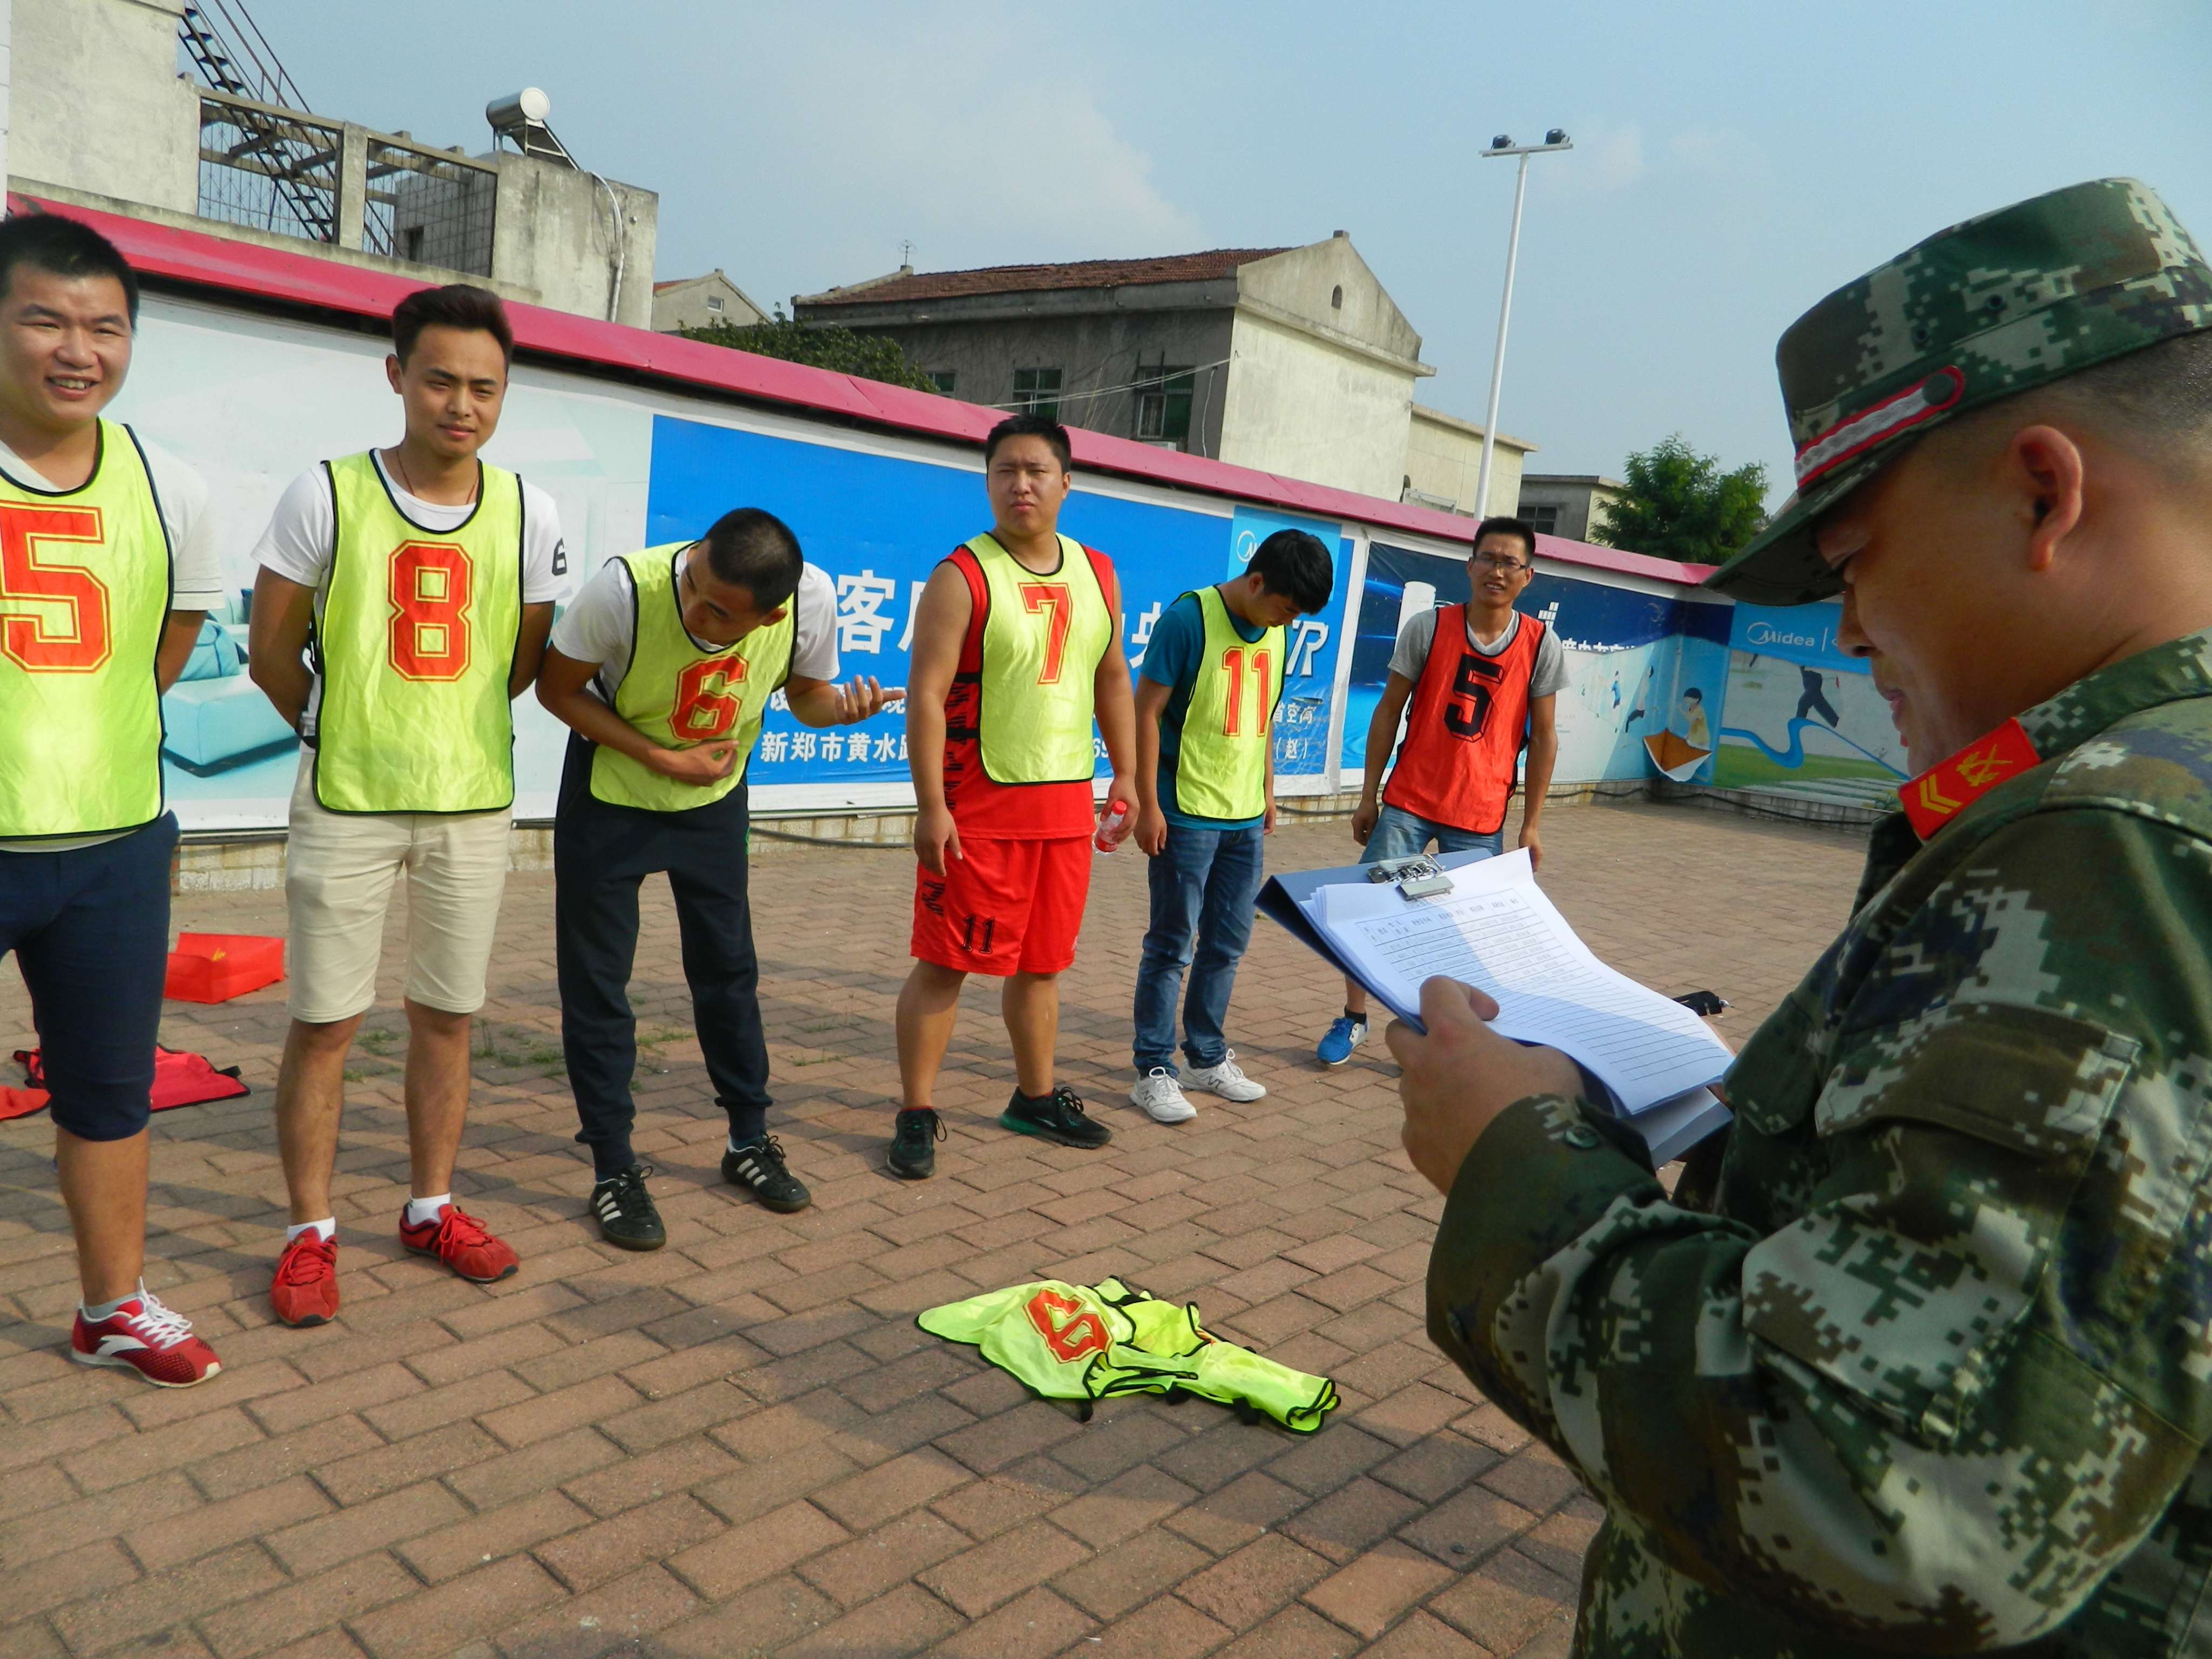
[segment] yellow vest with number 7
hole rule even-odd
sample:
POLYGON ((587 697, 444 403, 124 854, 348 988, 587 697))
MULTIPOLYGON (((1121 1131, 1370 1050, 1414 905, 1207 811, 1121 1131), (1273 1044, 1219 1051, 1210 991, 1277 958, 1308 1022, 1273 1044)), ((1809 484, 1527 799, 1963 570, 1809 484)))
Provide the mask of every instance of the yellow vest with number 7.
POLYGON ((1061 535, 1060 568, 1048 575, 1032 572, 1012 558, 991 535, 984 532, 963 544, 982 574, 986 596, 977 720, 981 767, 992 782, 1007 784, 1087 781, 1094 775, 1094 677, 1099 662, 1115 643, 1115 621, 1089 556, 1079 543, 1061 535))
POLYGON ((315 798, 331 811, 462 813, 503 810, 514 803, 513 718, 508 689, 522 616, 524 507, 520 479, 511 472, 481 463, 477 509, 451 531, 430 531, 404 516, 370 453, 326 462, 336 511, 335 550, 313 651, 322 680, 314 763, 315 798))

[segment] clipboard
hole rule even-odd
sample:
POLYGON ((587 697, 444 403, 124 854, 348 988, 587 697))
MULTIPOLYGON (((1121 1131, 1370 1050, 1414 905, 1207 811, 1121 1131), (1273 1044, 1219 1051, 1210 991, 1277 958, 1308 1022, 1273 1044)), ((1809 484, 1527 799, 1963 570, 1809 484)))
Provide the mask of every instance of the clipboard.
MULTIPOLYGON (((1333 963, 1340 972, 1357 980, 1340 955, 1315 927, 1300 903, 1324 886, 1366 883, 1373 878, 1370 872, 1415 861, 1408 860, 1282 873, 1267 878, 1255 902, 1258 911, 1280 925, 1307 946, 1333 963)), ((1482 851, 1467 851, 1422 856, 1419 862, 1446 872, 1491 856, 1482 851)), ((1369 986, 1370 995, 1378 994, 1369 986)))

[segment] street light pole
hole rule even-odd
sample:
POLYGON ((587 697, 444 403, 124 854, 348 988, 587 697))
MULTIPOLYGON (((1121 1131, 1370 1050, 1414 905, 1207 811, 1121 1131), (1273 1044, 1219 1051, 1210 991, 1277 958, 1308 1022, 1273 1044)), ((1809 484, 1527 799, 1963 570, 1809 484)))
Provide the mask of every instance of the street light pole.
POLYGON ((1498 334, 1480 458, 1474 516, 1479 520, 1489 515, 1489 497, 1506 344, 1529 160, 1530 155, 1571 149, 1573 144, 1563 129, 1549 130, 1542 144, 1516 146, 1509 135, 1498 135, 1481 155, 1486 158, 1506 155, 1519 156, 1515 198, 1498 334))

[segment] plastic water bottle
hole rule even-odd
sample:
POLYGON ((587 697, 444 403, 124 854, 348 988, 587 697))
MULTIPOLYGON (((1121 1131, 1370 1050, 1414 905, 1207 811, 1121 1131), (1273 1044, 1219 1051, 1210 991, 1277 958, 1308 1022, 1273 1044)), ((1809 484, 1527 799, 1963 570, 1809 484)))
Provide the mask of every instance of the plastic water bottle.
POLYGON ((1116 799, 1109 803, 1109 810, 1102 817, 1094 838, 1094 847, 1099 854, 1111 854, 1128 835, 1131 826, 1131 808, 1126 801, 1116 799))

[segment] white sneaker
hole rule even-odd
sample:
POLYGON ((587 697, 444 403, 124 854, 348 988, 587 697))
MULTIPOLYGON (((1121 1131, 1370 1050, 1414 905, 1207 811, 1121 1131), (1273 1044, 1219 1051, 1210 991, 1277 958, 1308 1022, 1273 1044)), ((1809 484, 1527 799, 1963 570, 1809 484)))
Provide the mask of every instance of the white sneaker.
POLYGON ((1155 1121, 1163 1123, 1176 1123, 1188 1121, 1196 1115, 1196 1109, 1185 1097, 1176 1076, 1164 1067, 1154 1067, 1133 1087, 1130 1095, 1131 1103, 1146 1111, 1155 1121))
POLYGON ((1225 1051, 1223 1060, 1213 1066, 1192 1070, 1188 1079, 1192 1086, 1234 1102, 1251 1102, 1263 1097, 1269 1092, 1266 1087, 1246 1076, 1236 1062, 1235 1050, 1225 1051))

